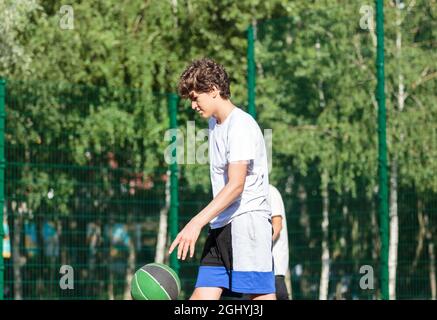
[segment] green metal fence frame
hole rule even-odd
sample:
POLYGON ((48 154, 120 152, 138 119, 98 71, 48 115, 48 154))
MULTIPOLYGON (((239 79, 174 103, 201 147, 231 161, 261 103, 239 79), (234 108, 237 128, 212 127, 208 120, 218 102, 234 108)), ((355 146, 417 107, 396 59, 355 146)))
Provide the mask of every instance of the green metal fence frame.
POLYGON ((254 47, 255 43, 255 39, 254 26, 250 25, 247 30, 247 38, 248 42, 247 49, 247 76, 248 98, 248 113, 252 115, 256 120, 255 92, 256 90, 256 74, 255 55, 255 51, 254 47))
MULTIPOLYGON (((169 220, 170 242, 171 244, 178 234, 178 225, 179 217, 178 210, 179 206, 178 195, 178 165, 176 160, 170 166, 170 209, 169 220)), ((168 107, 170 123, 170 129, 177 129, 178 126, 177 121, 177 115, 178 97, 175 93, 168 94, 168 107)), ((170 266, 179 276, 179 268, 180 270, 179 262, 177 258, 177 252, 178 251, 174 250, 170 257, 170 266)), ((174 149, 173 159, 177 159, 177 148, 174 149)), ((172 136, 172 143, 174 143, 176 139, 176 136, 172 136)))
POLYGON ((375 0, 376 12, 377 53, 376 61, 377 77, 377 82, 376 97, 378 104, 378 164, 379 186, 378 192, 379 200, 380 229, 381 245, 380 259, 381 263, 380 270, 380 284, 382 299, 385 300, 389 299, 389 284, 388 280, 389 272, 388 266, 389 244, 389 226, 388 203, 388 189, 387 166, 387 153, 386 130, 386 117, 385 94, 385 89, 384 54, 384 21, 383 0, 375 0))
POLYGON ((5 183, 4 179, 5 175, 5 157, 4 153, 5 139, 4 134, 5 136, 5 92, 6 82, 4 79, 0 79, 0 300, 4 300, 4 270, 3 247, 3 240, 4 236, 3 223, 4 216, 3 218, 4 199, 4 187, 5 183))

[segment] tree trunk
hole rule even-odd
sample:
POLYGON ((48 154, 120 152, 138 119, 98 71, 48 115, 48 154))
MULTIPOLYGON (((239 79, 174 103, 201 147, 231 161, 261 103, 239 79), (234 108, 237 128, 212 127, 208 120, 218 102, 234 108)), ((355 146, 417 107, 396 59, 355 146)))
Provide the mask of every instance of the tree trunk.
MULTIPOLYGON (((97 263, 97 252, 101 244, 101 240, 102 234, 101 226, 98 222, 94 223, 95 222, 91 222, 87 224, 88 239, 87 237, 88 249, 88 279, 92 280, 95 279, 99 279, 97 263)), ((99 293, 103 291, 101 287, 101 283, 99 280, 99 288, 97 288, 95 284, 87 284, 87 289, 86 291, 88 296, 94 297, 99 293)))
MULTIPOLYGON (((354 270, 360 270, 360 260, 362 261, 366 247, 365 241, 363 241, 361 237, 359 225, 359 221, 353 209, 351 212, 349 213, 351 230, 350 235, 350 243, 349 247, 351 252, 350 251, 350 256, 354 264, 354 270)), ((348 204, 346 202, 344 205, 347 211, 349 212, 348 204)))
POLYGON ((432 300, 436 300, 437 295, 436 276, 436 264, 435 253, 434 244, 431 236, 428 242, 429 263, 429 277, 430 281, 431 297, 432 300))
MULTIPOLYGON (((398 219, 398 175, 398 160, 396 154, 396 147, 392 145, 394 156, 391 164, 390 185, 390 231, 389 254, 389 259, 388 263, 389 267, 389 299, 392 300, 396 299, 396 279, 398 250, 399 232, 398 219)), ((401 8, 398 3, 398 9, 396 12, 397 16, 396 23, 397 27, 396 38, 396 53, 398 60, 398 65, 401 66, 402 46, 401 15, 401 8)), ((405 91, 403 75, 399 69, 398 80, 398 111, 402 112, 405 101, 405 91)), ((403 137, 402 131, 399 135, 400 142, 402 145, 403 137)))
POLYGON ((112 236, 112 228, 113 228, 112 224, 113 224, 111 220, 110 224, 108 236, 109 236, 109 242, 108 263, 109 279, 108 284, 108 299, 110 300, 114 300, 114 278, 113 265, 113 261, 112 257, 113 253, 112 236))
POLYGON ((288 293, 289 299, 292 300, 293 294, 292 295, 291 273, 289 268, 288 267, 286 273, 285 277, 285 281, 288 293))
MULTIPOLYGON (((294 175, 290 175, 287 179, 285 185, 285 194, 289 196, 287 198, 291 199, 292 194, 293 196, 294 188, 294 175)), ((287 285, 287 290, 289 294, 289 299, 292 300, 293 298, 293 291, 292 293, 293 288, 292 285, 290 268, 288 266, 287 271, 285 277, 286 287, 287 285)), ((290 212, 292 208, 292 204, 291 200, 286 202, 286 212, 290 212)), ((288 243, 289 249, 290 260, 292 259, 291 252, 291 248, 290 243, 288 243)), ((288 168, 290 173, 292 168, 288 168)))
POLYGON ((432 300, 436 300, 437 293, 436 280, 436 263, 434 245, 432 233, 431 229, 429 226, 429 219, 427 214, 425 214, 424 217, 425 226, 426 230, 426 239, 428 243, 429 268, 429 278, 430 282, 431 298, 432 300))
MULTIPOLYGON (((328 296, 329 284, 330 262, 329 241, 328 233, 329 227, 329 205, 328 182, 328 174, 325 170, 322 174, 322 186, 323 218, 321 228, 322 226, 322 254, 321 258, 322 262, 321 275, 319 291, 319 300, 327 300, 328 296)), ((323 91, 323 81, 320 79, 318 83, 319 103, 320 109, 324 109, 326 105, 324 92, 323 91)), ((320 59, 320 52, 321 44, 318 38, 315 44, 317 59, 320 59)))
MULTIPOLYGON (((68 246, 64 245, 62 233, 63 233, 63 225, 61 220, 58 221, 58 225, 59 249, 60 261, 61 265, 68 265, 67 247, 68 246)), ((68 226, 67 229, 68 231, 68 226)))
POLYGON ((129 240, 129 252, 127 269, 126 274, 125 288, 124 295, 124 300, 132 300, 132 297, 130 293, 131 283, 131 282, 136 270, 135 271, 136 264, 135 266, 136 259, 136 255, 134 242, 131 238, 131 240, 129 240))
POLYGON ((319 300, 327 300, 328 296, 329 282, 330 264, 329 239, 328 235, 329 225, 329 204, 328 185, 327 180, 328 176, 327 173, 324 173, 324 177, 322 177, 322 195, 323 209, 322 232, 323 237, 322 244, 322 250, 321 263, 322 261, 321 275, 319 291, 319 300))
POLYGON ((335 300, 343 300, 342 288, 342 284, 341 281, 338 281, 335 287, 335 300))
POLYGON ((168 169, 167 174, 168 178, 166 182, 165 189, 165 205, 160 211, 159 226, 157 240, 155 255, 155 263, 164 263, 167 236, 168 226, 168 217, 171 199, 170 194, 170 172, 168 169))
POLYGON ((426 235, 426 224, 423 211, 423 203, 420 197, 417 201, 417 213, 419 228, 417 239, 417 244, 415 252, 415 257, 413 261, 411 269, 410 274, 413 274, 416 270, 418 262, 422 253, 426 235))
POLYGON ((109 275, 108 290, 108 296, 109 300, 114 300, 114 276, 112 271, 111 270, 109 275))
POLYGON ((22 300, 23 296, 22 295, 22 275, 21 271, 22 261, 21 263, 22 258, 20 253, 22 225, 23 221, 21 212, 18 212, 18 214, 15 214, 14 221, 13 225, 14 225, 13 233, 12 258, 13 265, 14 283, 14 300, 22 300))
POLYGON ((299 221, 300 225, 304 228, 304 233, 306 240, 309 240, 311 236, 310 221, 307 208, 307 193, 305 188, 303 184, 299 184, 298 192, 298 196, 300 204, 300 217, 299 221))
POLYGON ((397 191, 398 186, 397 175, 397 160, 398 159, 394 158, 391 165, 390 186, 390 230, 389 253, 388 265, 389 269, 389 300, 396 300, 396 273, 397 269, 398 247, 398 206, 397 202, 398 198, 397 191))
POLYGON ((350 244, 352 230, 351 226, 350 217, 347 204, 346 205, 347 198, 346 193, 343 189, 342 204, 342 232, 341 241, 342 253, 346 258, 348 255, 348 250, 352 244, 351 242, 350 244))
POLYGON ((380 249, 380 245, 378 221, 376 211, 376 206, 374 198, 372 198, 371 201, 371 225, 372 245, 372 260, 376 262, 378 260, 380 249))

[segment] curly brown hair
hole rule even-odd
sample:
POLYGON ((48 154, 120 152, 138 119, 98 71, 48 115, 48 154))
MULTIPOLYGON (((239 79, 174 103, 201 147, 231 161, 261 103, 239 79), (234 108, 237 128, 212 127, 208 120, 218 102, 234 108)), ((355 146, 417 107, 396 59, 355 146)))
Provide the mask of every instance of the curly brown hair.
POLYGON ((231 94, 230 91, 230 83, 228 75, 223 66, 208 58, 203 58, 198 60, 194 60, 185 70, 180 77, 178 88, 179 93, 182 98, 189 98, 190 92, 195 91, 198 93, 208 93, 216 87, 220 92, 220 96, 224 99, 229 99, 231 94))

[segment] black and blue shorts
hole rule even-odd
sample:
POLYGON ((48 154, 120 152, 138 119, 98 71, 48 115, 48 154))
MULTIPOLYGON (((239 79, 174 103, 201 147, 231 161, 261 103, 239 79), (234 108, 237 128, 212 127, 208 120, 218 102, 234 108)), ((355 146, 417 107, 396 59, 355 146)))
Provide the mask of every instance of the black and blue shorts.
POLYGON ((272 252, 272 235, 273 231, 270 216, 261 211, 251 211, 233 218, 231 222, 223 227, 209 230, 201 260, 197 280, 195 287, 221 287, 233 293, 244 294, 264 294, 275 293, 275 281, 272 252))

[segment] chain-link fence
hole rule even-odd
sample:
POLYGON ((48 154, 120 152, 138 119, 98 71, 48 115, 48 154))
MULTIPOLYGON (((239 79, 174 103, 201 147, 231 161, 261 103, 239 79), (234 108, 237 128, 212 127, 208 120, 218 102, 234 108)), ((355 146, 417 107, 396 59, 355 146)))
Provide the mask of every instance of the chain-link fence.
MULTIPOLYGON (((375 64, 377 48, 373 5, 351 3, 311 10, 297 9, 286 18, 256 22, 249 28, 249 90, 248 109, 257 119, 263 129, 272 129, 272 169, 269 180, 281 191, 286 207, 290 254, 290 279, 292 299, 381 299, 381 236, 389 236, 389 289, 391 299, 436 299, 437 181, 434 174, 437 170, 437 108, 435 8, 427 1, 394 1, 385 3, 385 67, 389 188, 389 235, 380 234, 378 174, 378 105, 375 95, 377 77, 375 64)), ((166 133, 171 126, 187 139, 207 124, 190 129, 188 109, 179 104, 177 124, 175 95, 152 94, 139 89, 98 87, 57 83, 8 80, 6 85, 5 170, 5 205, 3 226, 6 233, 3 249, 5 272, 4 294, 7 299, 129 299, 130 279, 136 269, 155 260, 166 262, 179 271, 183 287, 181 298, 187 298, 193 290, 206 229, 201 234, 194 259, 178 263, 167 256, 165 248, 178 229, 170 223, 177 223, 180 229, 211 200, 208 164, 188 161, 189 146, 185 144, 176 149, 184 160, 177 166, 169 166, 164 156, 169 144, 166 133), (62 286, 62 266, 70 266, 74 272, 74 291, 62 286)), ((191 153, 204 152, 205 137, 199 136, 191 153)))
POLYGON ((67 84, 8 81, 6 99, 6 149, 5 224, 8 228, 10 251, 5 253, 5 299, 73 298, 88 299, 130 299, 130 278, 138 267, 155 260, 158 231, 161 211, 166 209, 165 191, 169 177, 167 165, 163 162, 164 132, 168 127, 167 94, 146 95, 141 90, 94 87, 67 84), (63 265, 71 266, 74 273, 74 290, 62 289, 60 285, 63 265))
MULTIPOLYGON (((377 80, 376 66, 377 36, 375 31, 374 6, 356 3, 345 3, 334 7, 320 6, 320 10, 298 10, 288 18, 260 21, 250 26, 248 47, 254 46, 254 73, 248 83, 256 83, 255 97, 257 118, 262 127, 273 129, 273 167, 270 179, 277 184, 286 202, 288 222, 293 299, 370 299, 381 298, 380 277, 381 245, 378 179, 378 106, 375 96, 377 80)), ((436 241, 436 181, 432 173, 435 169, 436 139, 436 46, 435 21, 432 17, 431 5, 421 1, 408 4, 394 1, 385 4, 385 68, 389 189, 389 228, 387 236, 390 240, 388 249, 390 298, 436 299, 435 245, 436 241)))

